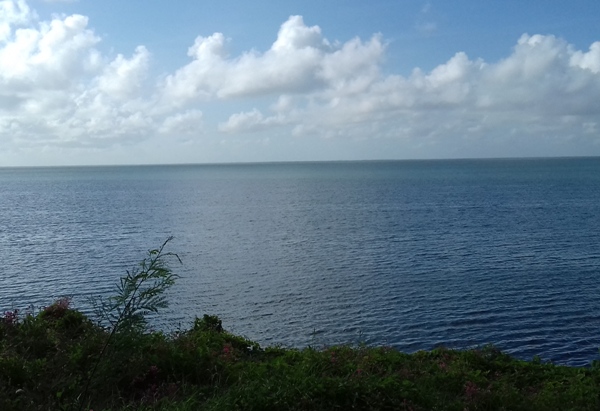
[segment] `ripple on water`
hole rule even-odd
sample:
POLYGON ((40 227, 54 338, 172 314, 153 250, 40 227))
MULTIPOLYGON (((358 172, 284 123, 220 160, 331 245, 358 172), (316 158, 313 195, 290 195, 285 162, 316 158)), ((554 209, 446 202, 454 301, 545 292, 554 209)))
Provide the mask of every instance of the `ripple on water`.
POLYGON ((181 277, 169 295, 171 307, 163 316, 152 319, 157 326, 187 325, 195 315, 207 313, 221 315, 227 328, 261 342, 294 346, 365 341, 411 351, 443 345, 460 349, 490 343, 523 359, 539 355, 545 360, 584 366, 597 357, 600 340, 600 250, 600 159, 558 159, 554 160, 519 160, 290 164, 207 166, 75 168, 0 170, 0 309, 45 305, 61 295, 71 295, 87 310, 86 296, 113 293, 115 281, 152 247, 159 245, 169 235, 177 236, 169 248, 179 253, 185 265, 173 264, 181 277))

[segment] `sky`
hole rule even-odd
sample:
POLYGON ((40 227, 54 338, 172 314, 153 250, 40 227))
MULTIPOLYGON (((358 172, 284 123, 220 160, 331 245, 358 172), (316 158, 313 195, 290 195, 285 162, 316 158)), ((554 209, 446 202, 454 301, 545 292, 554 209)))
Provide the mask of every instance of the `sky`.
POLYGON ((439 1, 387 0, 253 0, 177 0, 0 0, 0 167, 21 166, 202 163, 350 160, 585 156, 600 156, 600 1, 565 1, 469 0, 439 1))

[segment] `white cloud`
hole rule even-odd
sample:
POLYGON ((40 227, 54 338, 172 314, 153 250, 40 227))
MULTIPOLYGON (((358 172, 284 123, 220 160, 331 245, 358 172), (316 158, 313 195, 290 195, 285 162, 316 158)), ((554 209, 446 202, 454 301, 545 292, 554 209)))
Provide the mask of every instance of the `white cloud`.
POLYGON ((184 123, 192 118, 201 119, 201 112, 175 113, 171 107, 161 107, 153 96, 157 86, 149 83, 148 73, 151 55, 145 47, 139 45, 130 58, 120 54, 111 59, 99 52, 95 47, 101 40, 88 26, 88 18, 80 15, 58 16, 49 21, 42 21, 21 1, 4 1, 0 6, 10 12, 3 15, 1 24, 8 25, 9 29, 0 45, 0 139, 5 150, 33 147, 105 147, 117 144, 130 144, 151 137, 157 130, 187 133, 184 123))
POLYGON ((247 112, 237 113, 230 116, 227 122, 219 124, 219 130, 227 133, 254 132, 270 128, 274 126, 278 126, 285 125, 286 121, 282 117, 274 116, 265 118, 261 112, 255 108, 251 111, 247 112))
POLYGON ((133 144, 155 138, 208 139, 221 132, 225 141, 245 132, 261 133, 259 140, 295 137, 330 138, 344 145, 348 140, 395 144, 401 156, 402 149, 427 150, 443 155, 462 155, 475 146, 488 148, 488 154, 501 147, 508 153, 527 141, 528 146, 567 147, 576 143, 585 148, 600 142, 600 40, 584 51, 552 35, 523 35, 506 58, 493 63, 470 57, 460 51, 428 72, 415 68, 410 75, 384 74, 383 66, 387 50, 385 41, 379 33, 366 40, 356 38, 343 42, 326 40, 318 26, 306 26, 301 16, 292 16, 282 24, 271 46, 264 52, 252 49, 233 57, 228 51, 229 40, 221 33, 197 37, 188 50, 191 62, 159 78, 153 77, 151 51, 140 45, 132 52, 109 57, 96 48, 102 40, 89 26, 88 18, 80 15, 58 16, 43 22, 24 0, 0 0, 0 141, 4 153, 58 147, 74 147, 96 149, 133 144))
POLYGON ((73 81, 83 75, 91 73, 98 68, 98 54, 92 47, 100 40, 86 27, 88 21, 86 17, 78 15, 73 15, 62 19, 56 18, 49 22, 41 22, 37 28, 18 28, 9 32, 10 39, 0 43, 0 84, 7 89, 14 89, 22 91, 32 91, 64 88, 69 86, 73 81))
POLYGON ((199 110, 188 110, 182 113, 177 113, 166 118, 159 130, 160 133, 168 135, 173 135, 182 136, 189 135, 194 136, 202 133, 203 121, 203 113, 199 110))
POLYGON ((273 46, 263 55, 253 50, 238 57, 229 57, 224 51, 225 38, 219 34, 206 38, 198 38, 194 47, 194 61, 168 78, 166 90, 175 101, 260 96, 272 96, 278 99, 271 107, 274 115, 267 115, 257 108, 231 115, 227 121, 219 124, 219 130, 230 133, 263 131, 269 128, 291 125, 296 134, 357 135, 362 132, 358 124, 367 123, 370 130, 392 136, 397 129, 397 137, 418 139, 424 129, 438 128, 425 134, 442 136, 450 130, 458 134, 473 134, 506 124, 506 112, 512 113, 516 128, 523 127, 528 134, 535 123, 546 124, 546 116, 582 114, 599 105, 594 102, 598 86, 597 68, 599 48, 595 42, 587 53, 576 51, 566 41, 550 36, 521 36, 511 56, 494 64, 472 59, 460 51, 449 60, 426 73, 417 68, 407 77, 395 75, 383 76, 380 69, 385 52, 385 45, 377 34, 367 42, 355 39, 336 46, 322 37, 319 27, 306 27, 300 17, 291 17, 282 27, 273 46), (478 126, 473 124, 485 111, 485 120, 478 126), (424 120, 428 111, 433 119, 424 120), (278 54, 285 49, 285 59, 278 54), (398 127, 398 123, 411 126, 398 127))
POLYGON ((130 98, 134 98, 139 94, 144 81, 146 79, 150 55, 147 49, 139 45, 131 59, 127 59, 120 54, 104 68, 104 72, 98 79, 98 87, 100 91, 116 99, 122 100, 130 98))
POLYGON ((202 99, 252 97, 285 93, 305 93, 327 87, 332 83, 351 82, 366 75, 372 78, 383 55, 384 47, 381 43, 380 36, 375 36, 366 44, 355 38, 341 47, 334 47, 322 37, 320 27, 306 27, 301 16, 292 16, 281 26, 276 40, 266 52, 262 53, 252 50, 234 58, 230 58, 225 51, 226 39, 220 32, 208 37, 198 37, 188 53, 194 60, 168 77, 165 82, 165 95, 183 104, 190 101, 202 99))
POLYGON ((0 43, 8 41, 11 35, 14 26, 21 26, 30 22, 35 16, 27 4, 25 0, 11 1, 13 0, 0 1, 0 43))
POLYGON ((557 135, 579 129, 587 130, 600 119, 600 77, 595 70, 597 47, 595 42, 588 53, 579 52, 563 40, 550 36, 524 36, 518 42, 511 56, 496 63, 486 63, 480 60, 470 60, 466 54, 460 52, 427 74, 416 68, 411 76, 381 76, 361 92, 346 94, 343 90, 323 89, 306 97, 311 103, 302 113, 294 112, 294 117, 299 119, 296 132, 318 133, 328 137, 333 134, 356 135, 366 132, 419 140, 425 135, 449 140, 457 136, 476 135, 483 139, 493 130, 506 133, 509 126, 525 136, 540 133, 540 138, 549 133, 557 135), (573 120, 566 123, 561 120, 568 116, 573 120), (366 124, 362 128, 357 124, 366 124))
POLYGON ((571 57, 570 61, 573 66, 579 67, 583 69, 587 69, 591 71, 596 74, 600 73, 600 41, 593 43, 590 47, 589 51, 585 53, 581 51, 575 51, 571 57))
MULTIPOLYGON (((100 40, 88 27, 88 18, 80 15, 56 17, 49 21, 39 21, 29 12, 29 27, 14 27, 13 20, 9 14, 10 31, 7 40, 0 45, 0 125, 0 135, 4 141, 8 139, 21 145, 100 145, 143 134, 153 123, 153 119, 148 119, 142 108, 134 104, 147 61, 147 51, 141 46, 130 60, 119 55, 112 61, 108 61, 94 48, 100 40), (114 104, 112 100, 121 100, 119 104, 114 104)), ((21 2, 13 2, 12 7, 2 4, 7 9, 26 9, 21 2)))
POLYGON ((321 29, 317 26, 309 27, 305 26, 302 16, 291 16, 281 27, 278 34, 277 39, 272 46, 272 51, 280 52, 291 51, 310 48, 317 49, 325 49, 329 48, 329 43, 321 37, 321 29))

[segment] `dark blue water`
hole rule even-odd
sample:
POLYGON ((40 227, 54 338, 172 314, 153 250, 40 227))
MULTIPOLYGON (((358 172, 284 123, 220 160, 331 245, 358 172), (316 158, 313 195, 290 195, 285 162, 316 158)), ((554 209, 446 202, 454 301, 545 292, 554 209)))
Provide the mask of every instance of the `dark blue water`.
POLYGON ((391 345, 405 351, 429 349, 441 344, 459 349, 489 343, 526 360, 536 356, 559 363, 585 365, 597 358, 600 339, 600 158, 576 159, 420 161, 113 167, 0 169, 0 310, 49 304, 56 297, 72 295, 77 306, 88 309, 86 295, 109 294, 118 278, 170 235, 175 236, 168 249, 179 254, 184 263, 171 266, 182 277, 168 295, 172 306, 153 322, 157 328, 188 327, 194 316, 208 313, 220 315, 227 329, 264 343, 298 346, 362 342, 391 345))

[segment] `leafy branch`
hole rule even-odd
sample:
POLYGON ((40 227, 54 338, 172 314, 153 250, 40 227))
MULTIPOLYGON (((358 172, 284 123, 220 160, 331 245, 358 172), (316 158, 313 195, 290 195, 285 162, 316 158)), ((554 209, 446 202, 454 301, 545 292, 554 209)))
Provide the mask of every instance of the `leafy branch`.
POLYGON ((167 259, 176 258, 181 264, 181 260, 177 254, 169 252, 164 252, 164 247, 174 238, 170 236, 158 249, 149 250, 147 258, 141 261, 135 269, 127 271, 127 275, 121 278, 115 295, 103 300, 100 296, 98 300, 93 301, 100 323, 108 323, 111 331, 86 382, 85 388, 79 399, 79 410, 81 411, 88 395, 89 387, 98 367, 104 356, 108 347, 116 333, 123 331, 143 331, 147 324, 147 315, 159 312, 157 310, 168 307, 168 301, 163 294, 176 282, 177 275, 172 273, 167 263, 167 259))
POLYGON ((164 252, 165 245, 174 238, 170 236, 159 248, 148 251, 148 257, 141 261, 137 267, 131 271, 127 271, 127 275, 121 278, 116 291, 116 295, 110 297, 105 301, 101 299, 96 305, 96 311, 101 321, 108 324, 114 333, 122 329, 132 329, 143 330, 147 323, 147 316, 169 306, 164 294, 175 282, 177 276, 171 272, 166 260, 170 258, 175 258, 181 263, 180 257, 176 253, 164 252))

